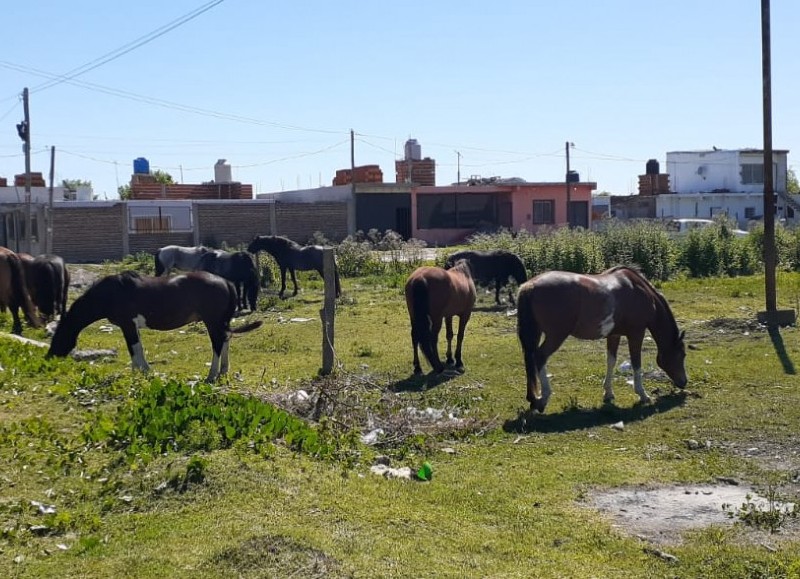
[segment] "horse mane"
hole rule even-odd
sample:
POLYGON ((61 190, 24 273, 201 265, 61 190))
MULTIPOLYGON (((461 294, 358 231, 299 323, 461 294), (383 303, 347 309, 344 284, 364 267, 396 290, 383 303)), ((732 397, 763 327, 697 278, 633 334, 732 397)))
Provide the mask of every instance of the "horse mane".
POLYGON ((273 236, 274 240, 284 245, 288 248, 300 249, 302 246, 293 240, 287 237, 281 236, 273 236))
POLYGON ((458 259, 449 269, 449 271, 457 271, 461 273, 471 279, 473 277, 469 262, 467 259, 458 259))
POLYGON ((617 265, 607 270, 605 273, 613 273, 621 271, 626 271, 631 272, 636 279, 639 280, 653 298, 661 307, 665 315, 672 332, 675 342, 680 338, 680 332, 675 317, 668 302, 661 292, 653 285, 641 270, 638 265, 617 265))

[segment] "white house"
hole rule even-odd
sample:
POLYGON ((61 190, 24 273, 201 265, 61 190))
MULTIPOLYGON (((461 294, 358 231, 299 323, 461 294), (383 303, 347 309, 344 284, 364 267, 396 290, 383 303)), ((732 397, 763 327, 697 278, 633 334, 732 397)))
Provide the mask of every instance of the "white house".
MULTIPOLYGON (((679 151, 667 152, 667 171, 670 176, 670 188, 673 193, 658 195, 656 199, 656 216, 660 218, 712 218, 717 215, 726 214, 735 220, 741 228, 746 228, 749 220, 763 218, 763 195, 764 179, 763 150, 755 149, 721 150, 714 149, 702 151, 679 151)), ((787 195, 788 150, 774 150, 772 171, 776 201, 776 217, 795 220, 795 208, 800 206, 787 195)))

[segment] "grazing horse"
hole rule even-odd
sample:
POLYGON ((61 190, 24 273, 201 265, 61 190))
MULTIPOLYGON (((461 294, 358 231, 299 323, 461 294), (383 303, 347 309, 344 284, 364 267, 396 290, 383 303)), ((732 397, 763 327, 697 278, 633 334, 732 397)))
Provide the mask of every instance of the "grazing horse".
POLYGON ((259 282, 257 269, 250 254, 244 251, 230 253, 218 250, 206 252, 201 258, 197 266, 197 270, 212 273, 233 282, 236 289, 237 299, 237 308, 241 310, 246 309, 249 301, 250 310, 255 312, 259 288, 259 282))
POLYGON ((155 275, 160 276, 164 274, 168 275, 173 268, 188 271, 192 271, 196 270, 200 260, 206 253, 213 251, 204 246, 191 247, 187 247, 175 245, 167 245, 157 250, 154 255, 155 261, 155 275))
POLYGON ((66 308, 70 278, 70 274, 62 258, 56 255, 44 254, 34 257, 26 253, 19 253, 25 272, 26 283, 29 295, 45 320, 50 320, 56 315, 64 315, 66 308))
MULTIPOLYGON (((293 296, 297 296, 298 288, 295 271, 315 270, 323 278, 323 247, 317 245, 304 247, 285 237, 271 235, 269 236, 256 236, 247 248, 248 252, 255 254, 263 250, 270 254, 276 261, 280 269, 281 279, 281 287, 279 295, 282 299, 286 288, 286 271, 289 270, 294 287, 293 296)), ((336 297, 339 297, 341 292, 338 272, 338 268, 334 267, 336 297)))
POLYGON ((462 346, 466 326, 470 318, 476 299, 476 292, 467 261, 459 261, 449 270, 437 267, 424 266, 416 269, 409 277, 405 286, 405 297, 411 323, 414 373, 419 375, 422 371, 418 354, 418 346, 436 373, 442 372, 444 368, 438 353, 438 338, 444 317, 446 325, 447 348, 446 363, 451 366, 454 362, 452 352, 452 341, 453 335, 452 320, 455 315, 459 316, 459 323, 455 356, 455 368, 463 373, 462 346))
POLYGON ((235 290, 230 281, 206 272, 192 272, 172 277, 145 277, 131 270, 99 279, 77 298, 61 320, 52 339, 48 356, 66 356, 75 347, 79 333, 92 322, 105 318, 122 329, 134 368, 149 372, 138 329, 144 327, 156 330, 172 330, 196 321, 202 321, 205 325, 212 344, 213 354, 210 371, 205 381, 212 382, 228 371, 229 342, 232 334, 247 332, 258 328, 262 322, 257 321, 232 329, 230 323, 236 308, 235 290))
POLYGON ((22 261, 16 253, 4 247, 0 247, 0 312, 9 307, 13 318, 12 333, 21 335, 22 328, 18 310, 21 308, 28 323, 34 327, 41 327, 41 321, 36 314, 34 305, 27 290, 24 268, 22 261))
POLYGON ((614 397, 612 382, 618 347, 622 336, 627 338, 634 377, 634 388, 642 403, 651 401, 642 385, 641 352, 645 331, 649 330, 657 346, 657 363, 677 387, 684 388, 687 382, 685 366, 684 331, 679 331, 676 321, 666 300, 639 271, 625 266, 616 266, 600 274, 586 275, 560 271, 545 272, 524 283, 518 293, 517 332, 523 351, 527 380, 527 399, 533 409, 543 412, 552 393, 546 371, 546 362, 570 335, 580 339, 592 340, 607 338, 607 370, 604 383, 604 403, 612 402, 614 397), (537 375, 541 385, 541 393, 537 384, 537 375), (546 337, 539 343, 542 333, 546 337))
MULTIPOLYGON (((519 287, 527 280, 527 273, 522 260, 517 254, 504 250, 478 251, 466 250, 457 252, 447 258, 445 267, 449 269, 459 260, 463 259, 468 262, 474 281, 479 284, 488 285, 495 283, 495 302, 500 305, 500 291, 512 277, 519 287)), ((514 302, 513 293, 509 289, 509 301, 513 306, 514 302)))

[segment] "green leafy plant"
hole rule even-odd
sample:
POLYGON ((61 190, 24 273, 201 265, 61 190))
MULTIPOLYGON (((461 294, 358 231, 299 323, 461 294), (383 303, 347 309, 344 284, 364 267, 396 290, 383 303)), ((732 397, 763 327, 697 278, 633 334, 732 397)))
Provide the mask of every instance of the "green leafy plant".
POLYGON ((776 482, 770 481, 765 492, 764 501, 756 501, 753 495, 747 493, 745 502, 736 508, 726 503, 721 506, 729 518, 735 518, 746 526, 767 530, 772 534, 776 533, 791 519, 797 518, 800 513, 800 505, 796 502, 790 503, 780 496, 776 482))

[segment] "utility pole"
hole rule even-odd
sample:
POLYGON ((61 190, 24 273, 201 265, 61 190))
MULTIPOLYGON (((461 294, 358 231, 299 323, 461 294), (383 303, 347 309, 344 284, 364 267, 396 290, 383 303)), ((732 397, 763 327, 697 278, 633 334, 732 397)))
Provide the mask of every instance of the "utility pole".
POLYGON ((29 107, 29 92, 27 86, 23 90, 23 99, 24 117, 22 129, 21 131, 18 125, 18 131, 24 142, 25 164, 25 200, 26 208, 25 231, 25 251, 31 254, 32 248, 32 219, 31 196, 31 169, 30 165, 31 161, 30 157, 31 153, 31 137, 29 107))
POLYGON ((53 253, 53 223, 54 217, 53 213, 54 193, 54 175, 55 153, 55 147, 51 145, 51 154, 49 180, 50 184, 49 189, 49 200, 46 224, 46 232, 45 253, 53 253))
POLYGON ((455 152, 457 156, 457 183, 459 184, 461 183, 460 172, 460 164, 461 154, 459 151, 455 151, 455 152))
POLYGON ((570 147, 575 145, 568 141, 565 143, 566 161, 566 174, 565 178, 566 186, 566 216, 568 227, 571 227, 572 223, 571 214, 571 194, 570 171, 570 159, 569 155, 570 147))

